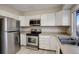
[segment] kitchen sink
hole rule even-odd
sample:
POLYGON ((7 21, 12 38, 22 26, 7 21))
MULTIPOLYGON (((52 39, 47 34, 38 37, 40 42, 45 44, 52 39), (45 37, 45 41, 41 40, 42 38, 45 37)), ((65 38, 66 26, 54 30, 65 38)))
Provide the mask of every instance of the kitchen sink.
POLYGON ((75 45, 79 46, 79 40, 75 39, 77 38, 73 38, 69 37, 71 38, 65 38, 67 37, 63 38, 64 37, 60 38, 59 39, 61 43, 62 44, 66 44, 75 45))

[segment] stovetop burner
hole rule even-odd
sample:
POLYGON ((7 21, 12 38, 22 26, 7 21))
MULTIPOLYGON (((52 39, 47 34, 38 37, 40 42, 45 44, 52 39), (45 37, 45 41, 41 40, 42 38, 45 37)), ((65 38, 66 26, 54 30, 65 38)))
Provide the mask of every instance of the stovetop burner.
POLYGON ((38 36, 40 34, 36 34, 32 33, 34 34, 30 33, 27 33, 27 36, 38 36))
POLYGON ((32 33, 28 33, 25 35, 30 36, 40 36, 38 35, 42 32, 30 32, 32 33))

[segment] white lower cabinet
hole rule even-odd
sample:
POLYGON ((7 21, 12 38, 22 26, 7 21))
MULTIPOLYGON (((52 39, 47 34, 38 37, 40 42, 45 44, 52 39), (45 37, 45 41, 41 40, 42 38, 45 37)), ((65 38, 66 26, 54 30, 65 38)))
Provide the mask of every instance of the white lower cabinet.
POLYGON ((21 34, 20 38, 21 40, 21 45, 26 45, 26 35, 25 34, 21 34))
POLYGON ((45 38, 41 37, 43 38, 39 37, 39 48, 44 49, 49 49, 50 47, 48 38, 44 37, 45 38))
POLYGON ((56 49, 57 47, 57 39, 54 35, 54 37, 50 36, 46 37, 48 36, 39 36, 39 48, 43 49, 52 50, 58 50, 56 49))
POLYGON ((39 48, 44 49, 48 49, 49 51, 50 45, 49 47, 49 43, 40 43, 39 46, 39 48))
POLYGON ((57 50, 57 45, 58 41, 57 43, 57 38, 55 37, 51 37, 49 40, 50 50, 57 50))

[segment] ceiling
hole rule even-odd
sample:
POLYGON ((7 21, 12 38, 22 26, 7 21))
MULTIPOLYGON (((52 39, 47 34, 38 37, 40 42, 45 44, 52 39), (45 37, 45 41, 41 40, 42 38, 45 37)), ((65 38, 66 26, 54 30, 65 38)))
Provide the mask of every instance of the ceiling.
POLYGON ((59 4, 9 4, 7 5, 21 12, 31 12, 36 11, 49 9, 52 9, 55 8, 53 9, 61 7, 63 5, 59 4))

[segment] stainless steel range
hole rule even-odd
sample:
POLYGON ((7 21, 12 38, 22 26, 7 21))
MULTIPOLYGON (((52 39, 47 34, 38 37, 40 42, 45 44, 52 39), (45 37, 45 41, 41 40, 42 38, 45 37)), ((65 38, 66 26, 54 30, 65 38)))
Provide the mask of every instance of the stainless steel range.
POLYGON ((26 40, 27 44, 26 45, 30 47, 40 48, 39 47, 39 35, 41 32, 41 30, 37 29, 33 29, 32 28, 31 33, 27 33, 26 36, 27 34, 27 39, 26 40))

